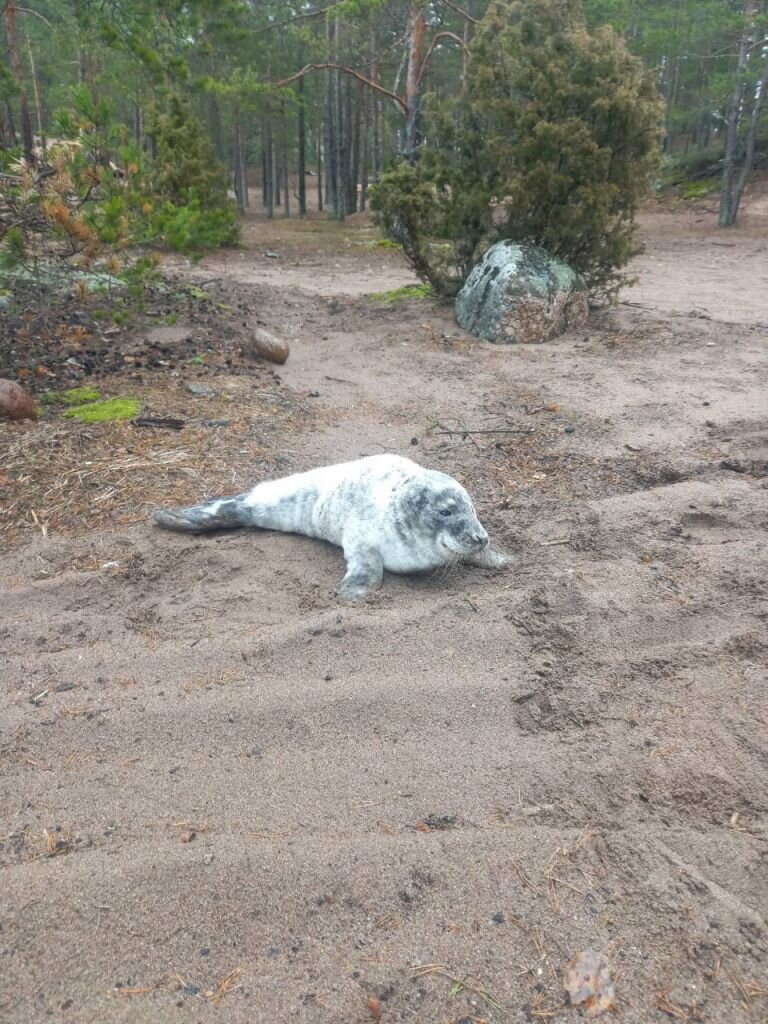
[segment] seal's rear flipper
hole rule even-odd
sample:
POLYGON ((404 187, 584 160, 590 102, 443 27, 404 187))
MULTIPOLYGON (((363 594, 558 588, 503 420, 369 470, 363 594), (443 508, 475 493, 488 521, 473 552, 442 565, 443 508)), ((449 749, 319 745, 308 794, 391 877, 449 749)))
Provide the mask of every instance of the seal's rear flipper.
POLYGON ((237 497, 216 499, 188 508, 176 510, 158 510, 153 515, 154 522, 159 526, 166 529, 181 532, 204 532, 222 529, 231 529, 253 524, 250 511, 242 502, 242 495, 237 497))

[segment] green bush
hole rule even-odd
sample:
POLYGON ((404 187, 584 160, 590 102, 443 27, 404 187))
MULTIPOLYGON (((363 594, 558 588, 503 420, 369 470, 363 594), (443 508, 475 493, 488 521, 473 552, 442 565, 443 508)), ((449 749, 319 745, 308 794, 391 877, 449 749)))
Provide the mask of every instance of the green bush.
POLYGON ((229 205, 204 209, 201 199, 190 189, 185 203, 177 205, 168 200, 148 215, 144 240, 155 244, 167 246, 176 251, 187 253, 199 253, 205 250, 236 242, 239 233, 234 206, 229 205))
POLYGON ((593 291, 612 293, 623 281, 620 270, 638 250, 633 220, 655 162, 661 125, 661 105, 651 77, 610 27, 587 33, 579 0, 494 0, 479 24, 473 41, 463 95, 441 104, 428 100, 431 138, 414 166, 400 165, 389 171, 372 191, 371 204, 380 225, 399 242, 418 273, 444 294, 455 294, 488 245, 502 239, 538 244, 579 271, 593 291), (433 242, 446 239, 452 243, 448 252, 433 242))

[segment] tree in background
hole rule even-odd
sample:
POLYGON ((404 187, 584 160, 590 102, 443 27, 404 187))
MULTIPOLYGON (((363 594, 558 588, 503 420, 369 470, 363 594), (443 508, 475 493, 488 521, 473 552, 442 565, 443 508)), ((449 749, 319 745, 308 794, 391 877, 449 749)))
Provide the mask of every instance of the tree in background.
MULTIPOLYGON (((337 219, 366 206, 368 185, 397 153, 414 158, 422 141, 432 142, 444 129, 433 121, 438 102, 461 95, 468 81, 472 38, 489 5, 489 0, 152 0, 38 0, 22 3, 0 4, 0 161, 0 173, 26 149, 28 161, 44 160, 45 136, 55 135, 55 113, 72 105, 72 87, 86 87, 96 99, 110 99, 115 119, 131 135, 146 159, 152 160, 147 126, 153 107, 163 107, 171 93, 182 94, 225 168, 240 211, 248 210, 256 176, 267 215, 323 208, 337 219)), ((624 35, 628 47, 653 74, 666 103, 663 180, 676 182, 700 176, 709 191, 722 181, 724 224, 733 220, 752 165, 768 158, 766 115, 766 0, 582 0, 590 32, 609 24, 624 35)))
POLYGON ((620 270, 638 250, 633 220, 641 198, 646 194, 660 136, 661 106, 652 78, 609 27, 587 32, 579 0, 495 0, 478 26, 471 44, 464 91, 457 99, 433 105, 428 112, 432 131, 416 166, 399 166, 384 175, 371 200, 377 216, 391 236, 399 241, 418 273, 444 294, 455 294, 489 243, 502 239, 538 244, 573 265, 594 291, 612 293, 623 281, 620 270))

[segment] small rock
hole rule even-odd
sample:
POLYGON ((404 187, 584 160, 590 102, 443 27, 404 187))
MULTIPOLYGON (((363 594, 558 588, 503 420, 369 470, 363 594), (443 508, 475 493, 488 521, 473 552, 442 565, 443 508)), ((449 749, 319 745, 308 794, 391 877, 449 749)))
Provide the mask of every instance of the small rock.
POLYGON ((180 834, 180 841, 183 843, 189 843, 193 841, 196 837, 196 832, 192 830, 183 830, 180 834))
POLYGON ((213 397, 216 395, 216 391, 209 385, 203 383, 193 382, 188 382, 186 386, 187 391, 196 396, 209 397, 213 397))
POLYGON ((214 857, 213 853, 206 853, 203 857, 203 861, 204 865, 209 866, 213 861, 214 857))
POLYGON ((493 914, 491 919, 494 924, 500 925, 505 922, 505 918, 503 912, 500 911, 493 914))
POLYGON ((33 398, 21 387, 13 381, 5 379, 0 379, 0 419, 8 419, 16 421, 27 419, 36 420, 38 414, 33 398))
POLYGON ((564 428, 564 432, 568 434, 570 434, 574 433, 576 429, 575 426, 571 425, 566 425, 564 428))
POLYGON ((263 254, 266 258, 275 259, 279 259, 280 255, 275 252, 267 250, 263 254))
POLYGON ((284 364, 289 357, 290 349, 287 342, 273 334, 259 327, 255 327, 252 337, 242 344, 242 353, 249 357, 260 357, 278 364, 284 364))
POLYGON ((263 752, 261 747, 257 745, 253 745, 246 749, 246 756, 248 757, 263 758, 263 752))
POLYGON ((314 390, 308 393, 308 397, 315 398, 319 398, 320 396, 320 392, 316 390, 314 390))

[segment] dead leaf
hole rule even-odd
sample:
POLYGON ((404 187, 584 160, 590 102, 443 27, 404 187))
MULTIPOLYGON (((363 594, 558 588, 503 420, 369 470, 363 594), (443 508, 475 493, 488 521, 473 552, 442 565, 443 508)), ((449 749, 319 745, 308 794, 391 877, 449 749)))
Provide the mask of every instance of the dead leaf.
POLYGON ((370 996, 365 1000, 372 1019, 377 1022, 382 1020, 382 1013, 381 1002, 376 997, 370 996))
POLYGON ((608 961, 602 953, 589 948, 579 953, 566 965, 564 987, 572 1006, 584 1006, 589 1017, 595 1017, 605 1012, 616 1008, 615 989, 611 979, 608 961))

